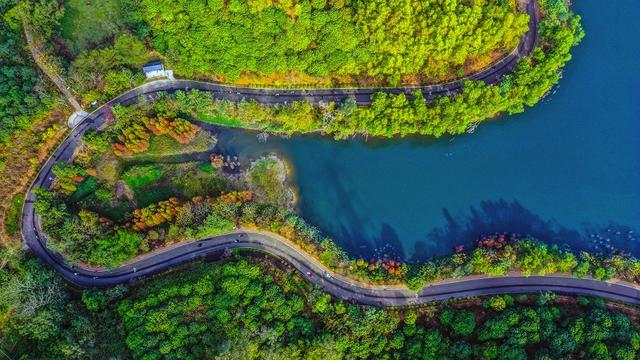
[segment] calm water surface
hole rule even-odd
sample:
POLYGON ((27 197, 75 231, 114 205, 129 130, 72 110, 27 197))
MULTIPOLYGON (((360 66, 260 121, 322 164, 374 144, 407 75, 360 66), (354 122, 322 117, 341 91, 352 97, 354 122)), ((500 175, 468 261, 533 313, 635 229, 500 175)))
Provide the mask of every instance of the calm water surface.
POLYGON ((352 254, 368 256, 385 245, 404 258, 417 260, 450 253, 453 245, 470 243, 480 235, 503 231, 529 234, 546 241, 586 249, 603 249, 606 245, 640 254, 640 33, 636 26, 640 10, 640 2, 635 0, 597 1, 575 1, 575 9, 582 17, 587 37, 575 50, 558 89, 551 97, 520 115, 503 117, 479 127, 475 134, 436 140, 422 137, 397 140, 373 140, 334 141, 328 138, 305 136, 283 139, 270 137, 266 144, 258 144, 255 134, 225 129, 219 145, 223 148, 252 158, 263 152, 275 151, 291 162, 300 197, 299 212, 310 222, 334 238, 352 254))

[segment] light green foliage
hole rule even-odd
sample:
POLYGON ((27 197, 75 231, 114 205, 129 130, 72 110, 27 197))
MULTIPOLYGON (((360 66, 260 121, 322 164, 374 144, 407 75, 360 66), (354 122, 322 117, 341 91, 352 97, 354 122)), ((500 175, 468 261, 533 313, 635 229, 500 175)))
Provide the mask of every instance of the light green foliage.
POLYGON ((132 166, 126 170, 124 172, 121 176, 121 179, 125 181, 129 187, 130 187, 134 190, 140 189, 159 180, 163 174, 161 167, 151 164, 146 165, 136 165, 132 166))
POLYGON ((380 75, 393 79, 392 83, 397 83, 402 75, 415 74, 437 77, 451 75, 455 66, 464 65, 469 59, 473 59, 498 49, 514 49, 520 37, 528 28, 528 16, 524 14, 516 14, 506 1, 500 2, 463 2, 444 0, 419 1, 415 0, 384 0, 364 1, 355 1, 355 22, 364 35, 364 42, 370 55, 366 65, 367 75, 375 76, 380 75))
POLYGON ((56 184, 64 193, 69 194, 74 193, 77 189, 77 184, 84 179, 84 176, 86 176, 86 170, 80 166, 69 164, 65 162, 56 162, 51 170, 56 177, 56 184))
POLYGON ((185 75, 210 74, 235 79, 244 71, 265 74, 295 72, 318 76, 358 75, 385 78, 396 84, 402 75, 417 75, 438 76, 451 74, 452 66, 462 65, 479 56, 487 56, 489 52, 514 47, 519 36, 527 30, 527 16, 515 12, 511 2, 475 2, 470 4, 444 0, 431 0, 424 2, 405 0, 356 1, 352 2, 332 1, 328 2, 303 0, 298 2, 283 2, 246 0, 183 3, 143 0, 143 14, 153 31, 153 45, 162 52, 169 54, 176 70, 185 75))
POLYGON ((584 33, 580 25, 580 17, 574 15, 562 16, 552 13, 540 23, 540 44, 530 57, 520 60, 512 74, 505 76, 498 85, 488 85, 481 81, 464 81, 462 93, 450 96, 442 96, 428 103, 420 92, 414 92, 410 97, 404 94, 392 95, 380 92, 373 95, 371 106, 355 107, 351 101, 340 104, 330 104, 313 108, 307 104, 295 102, 286 106, 267 106, 252 102, 242 102, 235 104, 224 101, 216 101, 210 118, 204 118, 208 121, 287 133, 318 131, 332 134, 338 138, 344 138, 357 134, 390 137, 398 135, 422 134, 438 137, 444 134, 461 134, 480 122, 504 112, 512 114, 524 111, 525 106, 534 106, 560 79, 560 70, 570 58, 570 49, 581 41, 584 33))
POLYGON ((560 251, 555 247, 549 248, 546 244, 531 242, 521 242, 517 244, 515 251, 519 254, 515 265, 526 275, 536 274, 543 275, 556 272, 568 272, 576 266, 577 262, 574 255, 569 252, 560 251))
POLYGON ((195 236, 196 239, 199 239, 223 233, 231 231, 236 228, 233 222, 214 213, 208 215, 202 224, 197 228, 195 236))
POLYGON ((96 167, 104 156, 106 152, 110 150, 111 146, 109 140, 104 133, 99 133, 92 129, 91 129, 84 133, 82 138, 86 151, 83 152, 83 155, 87 158, 78 158, 77 161, 83 161, 87 166, 96 167))
POLYGON ((93 264, 102 266, 115 267, 132 258, 137 254, 140 245, 142 241, 142 235, 126 230, 117 230, 114 234, 97 239, 89 257, 89 261, 93 264))
POLYGON ((504 310, 509 306, 513 306, 514 302, 513 298, 509 294, 503 295, 492 296, 487 299, 483 301, 483 305, 485 308, 489 308, 495 311, 500 311, 504 310))
POLYGON ((6 12, 7 15, 6 20, 11 20, 17 23, 24 21, 28 25, 34 36, 44 39, 49 39, 58 34, 60 27, 60 22, 64 15, 64 8, 60 6, 58 2, 54 0, 15 1, 9 1, 5 0, 6 5, 16 6, 6 12))
POLYGON ((495 276, 505 275, 512 266, 512 259, 509 257, 501 257, 493 252, 486 249, 479 248, 474 250, 471 258, 470 267, 473 269, 472 272, 485 274, 495 276))
POLYGON ((180 90, 175 93, 176 104, 178 109, 191 117, 197 118, 198 116, 212 113, 213 109, 212 99, 210 94, 206 92, 201 92, 197 90, 185 91, 180 90))

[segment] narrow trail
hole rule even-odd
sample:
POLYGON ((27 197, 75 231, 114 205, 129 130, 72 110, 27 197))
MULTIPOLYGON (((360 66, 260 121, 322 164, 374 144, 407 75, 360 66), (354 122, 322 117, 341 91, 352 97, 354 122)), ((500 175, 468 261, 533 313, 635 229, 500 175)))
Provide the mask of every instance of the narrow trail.
POLYGON ((38 67, 56 86, 59 90, 66 98, 76 112, 84 110, 82 108, 69 89, 70 89, 67 85, 65 80, 57 73, 47 61, 45 53, 42 50, 42 45, 36 42, 29 30, 29 26, 27 22, 23 20, 23 30, 28 47, 35 62, 38 67))

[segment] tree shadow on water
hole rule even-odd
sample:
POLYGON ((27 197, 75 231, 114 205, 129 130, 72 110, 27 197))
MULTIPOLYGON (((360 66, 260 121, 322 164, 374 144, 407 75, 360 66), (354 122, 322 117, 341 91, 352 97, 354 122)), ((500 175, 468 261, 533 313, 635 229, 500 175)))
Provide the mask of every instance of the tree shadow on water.
POLYGON ((382 224, 379 234, 373 235, 367 235, 371 233, 364 227, 357 224, 350 223, 349 226, 342 224, 340 234, 336 236, 339 244, 352 256, 361 257, 367 260, 374 258, 389 258, 404 259, 405 255, 401 241, 395 229, 390 225, 386 223, 382 224))
POLYGON ((357 197, 355 192, 350 190, 345 183, 332 162, 328 161, 322 164, 324 173, 333 176, 332 186, 327 191, 326 197, 335 201, 331 204, 334 216, 338 217, 339 229, 333 230, 320 228, 326 235, 333 237, 336 241, 348 254, 368 259, 374 256, 387 255, 391 257, 403 257, 405 252, 395 229, 389 223, 382 223, 379 234, 373 235, 372 227, 378 225, 378 223, 361 214, 357 209, 362 208, 360 204, 364 200, 357 197))
POLYGON ((581 241, 581 236, 578 230, 566 228, 553 219, 545 220, 532 212, 515 200, 511 202, 501 199, 482 201, 478 207, 471 207, 468 215, 455 218, 448 209, 443 208, 443 215, 446 222, 445 226, 432 229, 426 236, 426 240, 416 242, 414 255, 412 260, 421 261, 437 256, 444 255, 452 252, 452 246, 463 245, 467 248, 473 247, 474 241, 484 235, 499 233, 519 234, 523 236, 530 236, 552 244, 564 245, 573 248, 583 248, 581 241))

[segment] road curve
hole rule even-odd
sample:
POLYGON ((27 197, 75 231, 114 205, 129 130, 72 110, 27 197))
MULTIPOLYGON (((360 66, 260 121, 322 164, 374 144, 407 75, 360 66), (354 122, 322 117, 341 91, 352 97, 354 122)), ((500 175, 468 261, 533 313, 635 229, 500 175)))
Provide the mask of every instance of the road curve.
MULTIPOLYGON (((27 195, 22 216, 22 236, 29 248, 70 283, 82 287, 107 287, 129 282, 138 278, 158 273, 168 268, 212 254, 219 254, 231 249, 248 249, 264 252, 288 262, 312 282, 337 298, 363 304, 381 306, 405 306, 452 298, 507 293, 547 291, 596 296, 634 304, 640 304, 640 289, 633 284, 625 282, 606 282, 589 279, 578 279, 560 275, 540 276, 468 277, 429 284, 418 292, 411 291, 402 286, 370 286, 331 272, 315 259, 287 240, 272 234, 252 232, 236 232, 189 243, 151 255, 111 271, 93 271, 68 265, 61 256, 47 248, 45 235, 42 231, 33 204, 35 196, 30 189, 27 195)), ((197 89, 210 92, 214 98, 236 101, 244 99, 253 99, 263 103, 272 104, 303 100, 315 103, 331 101, 341 101, 350 97, 360 104, 368 104, 372 94, 378 91, 393 93, 409 93, 418 89, 428 98, 454 93, 460 90, 462 83, 458 81, 437 85, 394 88, 314 89, 283 90, 243 88, 188 80, 151 82, 122 94, 96 110, 74 129, 40 170, 32 187, 49 188, 53 180, 52 167, 56 161, 69 161, 85 132, 90 129, 98 129, 104 122, 104 111, 114 104, 128 105, 138 102, 144 96, 152 98, 158 92, 197 89)), ((529 0, 527 10, 530 15, 530 28, 515 51, 504 59, 470 78, 495 83, 505 74, 511 71, 520 57, 530 54, 536 43, 538 17, 536 1, 529 0)))

